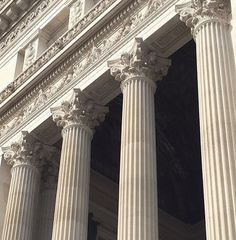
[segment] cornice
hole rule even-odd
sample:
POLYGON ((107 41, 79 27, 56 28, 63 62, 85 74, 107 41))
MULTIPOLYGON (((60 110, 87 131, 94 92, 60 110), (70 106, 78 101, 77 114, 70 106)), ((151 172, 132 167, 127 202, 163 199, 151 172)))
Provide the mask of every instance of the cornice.
MULTIPOLYGON (((51 59, 80 33, 102 13, 115 2, 118 0, 103 0, 98 3, 95 8, 91 9, 73 28, 68 31, 53 44, 30 66, 24 71, 11 83, 0 93, 0 104, 5 100, 24 83, 25 83, 27 79, 31 76, 38 70, 47 62, 51 59)), ((56 1, 54 0, 45 0, 49 3, 51 1, 56 1)))
MULTIPOLYGON (((76 86, 84 77, 87 74, 103 62, 108 60, 111 55, 119 49, 138 33, 138 30, 142 29, 153 19, 158 17, 160 13, 174 4, 172 0, 167 1, 162 5, 157 7, 154 12, 152 8, 152 13, 147 9, 148 1, 138 0, 133 1, 117 14, 101 29, 95 34, 88 41, 84 43, 75 50, 59 65, 54 69, 33 88, 31 92, 26 95, 6 113, 0 118, 0 124, 2 127, 0 131, 1 142, 3 142, 14 132, 21 128, 28 121, 49 107, 57 99, 61 99, 66 92, 76 86)), ((76 36, 76 25, 73 32, 76 36)), ((67 32, 63 37, 68 34, 67 32)))
MULTIPOLYGON (((0 52, 2 56, 8 49, 13 42, 26 31, 27 28, 35 22, 35 20, 39 18, 51 5, 52 4, 58 2, 55 0, 46 0, 40 1, 42 0, 37 0, 32 4, 29 7, 28 11, 24 12, 24 14, 19 15, 17 19, 14 22, 14 24, 11 23, 12 26, 11 26, 10 30, 4 32, 6 32, 2 37, 1 35, 0 46, 0 52)), ((9 8, 11 7, 10 5, 9 8)))
POLYGON ((0 15, 6 8, 7 7, 11 4, 13 4, 11 3, 15 0, 0 0, 0 15))

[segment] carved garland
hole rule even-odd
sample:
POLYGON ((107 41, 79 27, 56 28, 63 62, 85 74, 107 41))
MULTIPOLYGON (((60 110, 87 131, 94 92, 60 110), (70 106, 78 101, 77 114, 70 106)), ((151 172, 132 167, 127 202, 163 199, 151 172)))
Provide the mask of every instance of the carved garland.
POLYGON ((22 34, 23 31, 37 18, 49 7, 51 3, 55 1, 56 0, 43 0, 45 1, 41 2, 39 6, 32 12, 27 16, 25 20, 20 23, 11 33, 6 36, 4 41, 0 43, 0 53, 4 51, 7 46, 16 39, 18 35, 22 34))
MULTIPOLYGON (((113 3, 117 0, 104 0, 99 3, 96 8, 95 8, 86 15, 85 15, 83 19, 76 24, 73 28, 68 31, 53 44, 30 66, 23 72, 11 83, 0 93, 0 103, 1 103, 7 98, 17 89, 31 76, 62 49, 69 42, 81 32, 93 21, 113 3)), ((53 0, 47 0, 48 2, 51 1, 55 1, 53 0)))
MULTIPOLYGON (((90 40, 71 55, 58 67, 52 72, 29 94, 0 119, 2 127, 0 130, 0 137, 2 137, 13 129, 15 129, 33 113, 41 108, 50 100, 58 95, 64 88, 68 87, 69 83, 76 79, 89 67, 99 60, 105 54, 107 54, 108 50, 121 40, 139 25, 141 21, 148 17, 153 10, 153 8, 149 8, 146 1, 136 0, 117 16, 90 40), (20 108, 17 113, 13 115, 13 119, 3 125, 2 123, 8 120, 13 113, 20 108), (112 29, 114 31, 108 37, 106 32, 111 32, 112 29), (142 6, 141 3, 145 3, 142 6)), ((160 5, 156 5, 158 10, 160 5)), ((155 1, 151 0, 148 3, 155 1)))

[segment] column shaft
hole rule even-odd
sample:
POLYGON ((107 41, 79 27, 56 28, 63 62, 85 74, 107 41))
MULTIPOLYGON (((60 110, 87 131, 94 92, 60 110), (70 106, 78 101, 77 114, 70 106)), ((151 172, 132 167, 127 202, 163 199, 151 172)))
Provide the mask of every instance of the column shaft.
POLYGON ((36 234, 35 238, 39 240, 51 240, 52 238, 53 221, 54 215, 55 206, 56 192, 56 185, 55 183, 55 187, 47 188, 42 191, 42 194, 40 200, 39 213, 38 211, 39 218, 39 222, 37 227, 36 225, 36 234))
POLYGON ((13 167, 11 172, 12 176, 10 187, 8 201, 6 211, 5 219, 3 229, 2 240, 32 240, 33 227, 38 195, 39 189, 40 175, 38 170, 34 166, 26 164, 20 164, 13 167))
POLYGON ((59 174, 57 195, 53 227, 53 233, 52 240, 86 240, 87 238, 89 195, 90 165, 90 161, 91 141, 92 137, 91 130, 84 126, 75 124, 65 128, 63 131, 63 140, 60 165, 59 174))
POLYGON ((119 207, 118 230, 118 240, 158 240, 158 216, 157 193, 156 145, 155 124, 154 93, 155 91, 153 87, 155 83, 150 80, 143 77, 136 77, 126 80, 123 84, 123 102, 122 125, 120 171, 119 196, 119 207))
POLYGON ((231 240, 236 240, 236 161, 236 94, 235 65, 234 65, 228 25, 219 21, 210 21, 201 26, 196 36, 198 75, 199 107, 201 139, 202 161, 203 178, 205 210, 207 240, 220 240, 224 239, 231 240))

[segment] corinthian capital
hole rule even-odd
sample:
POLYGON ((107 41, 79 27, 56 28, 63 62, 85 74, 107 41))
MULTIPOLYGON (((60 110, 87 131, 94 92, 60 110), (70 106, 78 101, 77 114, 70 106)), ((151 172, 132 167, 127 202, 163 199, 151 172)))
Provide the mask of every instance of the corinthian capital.
POLYGON ((193 36, 195 37, 198 30, 201 25, 208 22, 221 22, 226 23, 228 22, 228 18, 229 12, 227 7, 223 0, 190 0, 187 2, 176 6, 176 12, 179 13, 181 21, 185 22, 187 26, 191 28, 193 36))
POLYGON ((51 109, 53 119, 56 123, 57 125, 61 127, 65 127, 74 124, 84 125, 92 129, 96 127, 101 122, 105 119, 105 115, 108 111, 108 108, 101 105, 97 104, 92 100, 87 98, 81 91, 80 89, 74 89, 74 93, 72 98, 70 101, 66 101, 62 102, 61 106, 54 108, 51 109))
POLYGON ((133 47, 130 52, 121 54, 121 56, 119 59, 108 61, 108 66, 110 69, 111 75, 115 76, 115 79, 122 82, 130 78, 135 77, 146 77, 154 81, 160 80, 167 74, 170 64, 171 66, 171 60, 163 58, 157 56, 156 52, 150 50, 145 44, 141 38, 135 38, 135 41, 133 47))
POLYGON ((43 159, 42 152, 43 146, 39 141, 34 138, 27 132, 23 131, 22 134, 21 139, 17 142, 12 143, 10 147, 8 147, 2 148, 3 152, 3 159, 6 160, 9 165, 14 165, 12 166, 21 165, 31 165, 36 167, 40 167, 43 163, 43 159))

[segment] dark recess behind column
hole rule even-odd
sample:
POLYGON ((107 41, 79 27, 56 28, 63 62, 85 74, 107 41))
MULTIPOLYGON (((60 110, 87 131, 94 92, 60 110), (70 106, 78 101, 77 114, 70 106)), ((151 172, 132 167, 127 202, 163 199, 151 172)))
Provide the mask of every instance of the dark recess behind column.
MULTIPOLYGON (((186 223, 193 224, 204 219, 202 184, 199 133, 198 101, 197 88, 197 73, 196 68, 195 45, 192 40, 170 57, 172 60, 172 65, 169 70, 167 77, 158 83, 157 91, 155 95, 156 109, 157 143, 158 179, 159 207, 170 214, 186 223)), ((114 181, 118 183, 119 175, 120 141, 122 106, 122 95, 120 95, 109 103, 110 112, 107 114, 106 119, 97 129, 92 144, 92 168, 114 181)))

